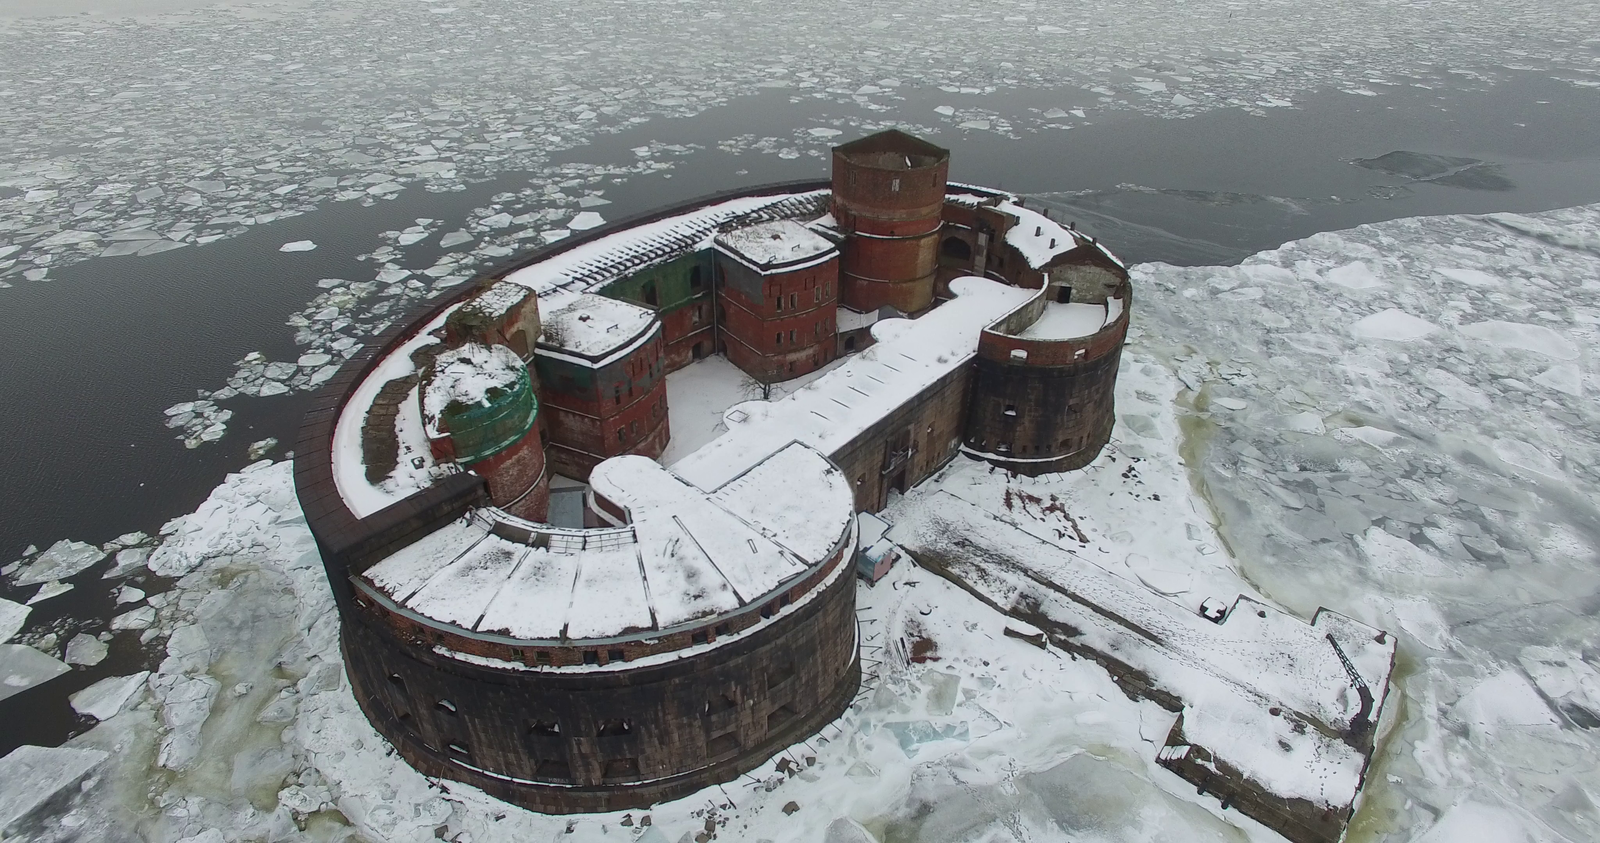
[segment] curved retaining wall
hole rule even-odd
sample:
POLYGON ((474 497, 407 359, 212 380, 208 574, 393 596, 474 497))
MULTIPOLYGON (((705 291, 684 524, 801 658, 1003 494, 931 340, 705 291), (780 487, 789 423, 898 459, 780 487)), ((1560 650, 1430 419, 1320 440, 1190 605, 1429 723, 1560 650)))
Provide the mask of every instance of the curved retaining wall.
POLYGON ((1067 340, 1028 339, 1012 335, 1034 322, 1045 308, 1045 292, 981 333, 967 411, 963 451, 1007 470, 1030 476, 1078 469, 1093 461, 1109 440, 1115 421, 1115 384, 1132 305, 1130 285, 1124 282, 1118 291, 1123 307, 1117 319, 1089 337, 1067 340))
POLYGON ((344 616, 343 647, 354 694, 368 718, 413 767, 427 774, 464 781, 507 801, 550 814, 640 808, 738 777, 842 714, 858 690, 860 673, 854 615, 854 581, 848 565, 842 565, 824 590, 731 642, 627 669, 521 670, 476 665, 402 638, 367 616, 344 616))

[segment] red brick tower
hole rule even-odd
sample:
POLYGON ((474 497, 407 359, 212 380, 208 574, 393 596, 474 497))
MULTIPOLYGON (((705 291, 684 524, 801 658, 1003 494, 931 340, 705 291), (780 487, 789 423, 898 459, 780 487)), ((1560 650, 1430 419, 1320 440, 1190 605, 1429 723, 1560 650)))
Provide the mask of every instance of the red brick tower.
POLYGON ((942 215, 948 174, 949 151, 897 130, 888 130, 833 148, 833 214, 845 238, 841 274, 841 303, 862 313, 888 304, 906 313, 920 313, 932 304, 942 215))
POLYGON ((804 375, 832 361, 836 355, 836 285, 839 278, 837 250, 833 243, 792 220, 761 223, 721 234, 714 241, 717 254, 718 285, 717 294, 722 316, 721 330, 728 359, 759 382, 772 383, 804 375))

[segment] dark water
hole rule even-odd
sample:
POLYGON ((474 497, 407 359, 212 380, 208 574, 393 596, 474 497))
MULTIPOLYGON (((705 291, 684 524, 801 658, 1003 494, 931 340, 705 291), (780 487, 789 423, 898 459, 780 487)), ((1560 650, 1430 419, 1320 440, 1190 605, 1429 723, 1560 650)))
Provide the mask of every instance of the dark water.
MULTIPOLYGON (((320 278, 370 279, 373 267, 354 258, 379 246, 377 232, 406 227, 416 216, 443 219, 448 232, 496 193, 526 186, 527 173, 512 173, 461 192, 433 194, 415 188, 371 207, 339 202, 312 214, 255 227, 244 236, 152 256, 94 260, 51 271, 51 280, 0 291, 0 333, 6 349, 0 372, 0 565, 63 537, 98 543, 133 529, 154 533, 166 519, 192 510, 225 475, 245 464, 248 443, 271 436, 290 448, 307 398, 295 395, 223 401, 235 413, 224 440, 187 451, 163 425, 162 409, 226 382, 239 358, 253 350, 283 361, 297 357, 285 320, 315 296, 320 278), (315 239, 313 252, 280 253, 280 244, 315 239)), ((1125 116, 1079 128, 1024 133, 1019 141, 950 127, 932 139, 952 149, 952 180, 1002 187, 1059 210, 1129 261, 1161 260, 1181 264, 1227 263, 1312 233, 1414 215, 1541 210, 1600 201, 1600 95, 1530 74, 1493 87, 1450 92, 1400 86, 1370 98, 1329 91, 1259 117, 1228 110, 1183 120, 1125 116)), ((866 119, 938 126, 934 105, 978 105, 1001 114, 1096 105, 1077 90, 981 97, 911 91, 895 113, 870 113, 832 103, 790 103, 788 91, 763 94, 687 120, 658 120, 559 155, 556 160, 628 165, 632 148, 650 141, 705 145, 669 172, 606 185, 610 219, 739 185, 827 176, 827 159, 718 151, 716 142, 738 135, 790 137, 796 127, 866 119)), ((136 669, 149 658, 123 633, 102 665, 73 672, 0 703, 0 754, 23 742, 52 744, 85 727, 64 704, 67 695, 99 679, 136 669)), ((93 568, 73 580, 81 587, 36 606, 29 628, 113 615, 111 600, 93 568)), ((407 249, 408 261, 433 258, 418 245, 407 249)), ((19 603, 31 592, 0 590, 19 603)))

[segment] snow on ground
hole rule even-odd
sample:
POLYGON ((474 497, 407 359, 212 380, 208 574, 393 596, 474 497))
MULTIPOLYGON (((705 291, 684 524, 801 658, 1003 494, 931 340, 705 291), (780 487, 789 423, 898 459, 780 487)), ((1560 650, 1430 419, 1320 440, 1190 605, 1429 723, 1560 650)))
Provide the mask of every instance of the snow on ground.
MULTIPOLYGON (((743 401, 761 399, 762 385, 749 377, 722 356, 712 356, 696 362, 667 376, 669 424, 671 439, 660 460, 665 465, 671 465, 681 458, 697 450, 726 431, 723 415, 728 408, 743 401)), ((817 370, 785 382, 771 385, 770 400, 777 400, 792 393, 843 364, 849 358, 840 358, 817 370)))
MULTIPOLYGON (((1597 526, 1596 343, 1600 312, 1600 206, 1502 220, 1461 217, 1404 220, 1308 238, 1227 268, 1135 267, 1140 303, 1118 386, 1118 426, 1108 452, 1085 472, 1015 479, 961 458, 911 497, 944 491, 1022 523, 1030 533, 1193 607, 1206 595, 1255 594, 1304 617, 1321 605, 1398 634, 1394 728, 1380 747, 1351 840, 1594 840, 1600 824, 1597 526), (1576 357, 1531 349, 1461 328, 1491 322, 1550 328, 1574 346, 1576 357), (1439 326, 1407 342, 1354 337, 1348 326, 1391 308, 1439 326), (1382 285, 1327 284, 1327 271, 1362 261, 1382 285)), ((942 579, 904 564, 859 597, 865 676, 862 697, 843 719, 741 780, 650 811, 555 819, 508 808, 458 784, 433 785, 404 766, 361 718, 341 676, 331 596, 293 496, 289 464, 263 462, 227 479, 195 513, 170 523, 149 564, 179 581, 147 605, 167 658, 124 707, 71 745, 112 751, 104 771, 36 839, 178 840, 217 828, 223 840, 336 840, 354 828, 374 840, 467 840, 676 840, 712 829, 720 840, 820 841, 837 818, 850 817, 881 841, 1274 840, 1274 835, 1207 800, 1153 763, 1173 716, 1150 703, 1131 703, 1099 668, 1004 635, 1005 620, 942 579)), ((709 379, 710 362, 679 372, 709 379)))

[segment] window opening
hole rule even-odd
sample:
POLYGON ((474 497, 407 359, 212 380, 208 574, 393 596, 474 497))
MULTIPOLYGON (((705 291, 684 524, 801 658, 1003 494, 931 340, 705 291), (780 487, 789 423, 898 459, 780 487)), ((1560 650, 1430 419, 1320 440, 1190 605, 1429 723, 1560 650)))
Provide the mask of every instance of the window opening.
POLYGON ((625 719, 617 719, 604 722, 598 727, 597 736, 602 737, 619 737, 631 734, 632 728, 631 720, 625 719))

